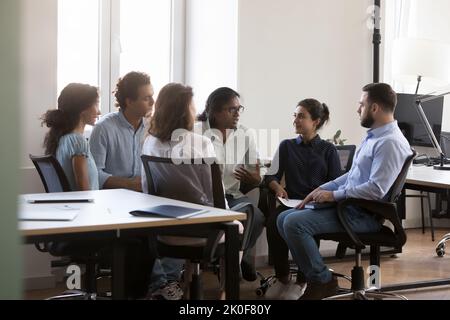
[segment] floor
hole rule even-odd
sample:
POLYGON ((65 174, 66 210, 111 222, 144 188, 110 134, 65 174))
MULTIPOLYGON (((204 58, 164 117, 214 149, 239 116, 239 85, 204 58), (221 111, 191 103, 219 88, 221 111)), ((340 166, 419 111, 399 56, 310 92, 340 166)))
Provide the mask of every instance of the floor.
MULTIPOLYGON (((403 253, 397 254, 394 258, 388 255, 382 257, 381 266, 381 285, 436 279, 450 277, 450 249, 447 255, 441 258, 436 255, 435 250, 435 246, 441 237, 449 231, 447 230, 436 230, 436 241, 432 243, 429 229, 423 235, 420 229, 407 230, 408 240, 403 249, 403 253)), ((412 290, 400 292, 410 300, 450 300, 450 286, 412 290)), ((213 274, 209 272, 204 274, 205 299, 217 299, 219 296, 217 277, 213 274)), ((259 281, 251 282, 241 281, 241 299, 247 300, 264 299, 256 296, 256 290, 259 285, 259 281)), ((354 264, 354 260, 350 258, 346 258, 343 260, 329 262, 328 266, 336 272, 349 275, 354 264)), ((56 288, 47 290, 29 291, 25 292, 25 299, 41 299, 61 293, 64 289, 62 284, 56 288)), ((267 267, 257 269, 265 276, 272 274, 272 268, 268 265, 267 267)), ((340 285, 344 287, 348 287, 348 282, 340 280, 340 285)), ((363 259, 363 266, 368 267, 368 259, 363 259)))

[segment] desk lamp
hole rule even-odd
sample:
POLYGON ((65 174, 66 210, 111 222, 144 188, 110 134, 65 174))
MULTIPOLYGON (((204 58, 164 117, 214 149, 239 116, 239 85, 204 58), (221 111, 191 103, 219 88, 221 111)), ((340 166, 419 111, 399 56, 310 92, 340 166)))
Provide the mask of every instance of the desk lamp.
MULTIPOLYGON (((409 83, 415 78, 417 82, 415 93, 417 96, 421 82, 425 81, 430 85, 437 87, 445 85, 450 83, 450 45, 443 42, 414 38, 401 38, 394 41, 393 52, 393 70, 394 78, 399 81, 409 83)), ((422 107, 423 103, 442 97, 450 93, 448 92, 436 96, 428 97, 424 96, 416 98, 415 106, 421 120, 424 125, 434 147, 440 155, 440 165, 434 166, 434 169, 441 170, 450 170, 450 166, 444 164, 445 160, 445 156, 425 114, 422 107)))

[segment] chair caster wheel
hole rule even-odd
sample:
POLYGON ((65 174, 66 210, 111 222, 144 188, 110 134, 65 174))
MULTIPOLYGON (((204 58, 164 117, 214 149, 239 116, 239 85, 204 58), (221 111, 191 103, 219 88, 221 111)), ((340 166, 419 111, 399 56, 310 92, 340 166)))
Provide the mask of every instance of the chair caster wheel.
POLYGON ((263 297, 265 295, 267 288, 265 287, 263 288, 257 288, 255 291, 257 296, 259 297, 263 297))
POLYGON ((445 254, 445 246, 439 246, 436 248, 436 252, 439 257, 443 257, 445 254))

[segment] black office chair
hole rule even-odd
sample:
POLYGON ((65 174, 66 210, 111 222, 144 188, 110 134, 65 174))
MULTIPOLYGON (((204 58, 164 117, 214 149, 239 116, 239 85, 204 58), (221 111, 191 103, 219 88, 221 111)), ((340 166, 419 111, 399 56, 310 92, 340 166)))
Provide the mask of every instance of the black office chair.
POLYGON ((358 299, 366 300, 370 298, 380 299, 385 298, 397 298, 405 300, 407 299, 403 296, 392 293, 381 292, 379 288, 365 288, 364 275, 364 270, 361 263, 361 252, 366 246, 370 246, 370 265, 372 265, 380 267, 380 247, 386 247, 401 248, 406 242, 407 237, 397 213, 397 207, 396 203, 402 191, 406 178, 408 170, 416 154, 413 149, 413 154, 407 158, 400 173, 391 188, 386 197, 387 201, 380 201, 357 199, 347 199, 338 203, 337 212, 339 220, 345 229, 345 233, 333 233, 316 235, 315 238, 321 240, 330 240, 342 243, 349 247, 355 249, 355 265, 352 271, 351 284, 351 289, 342 289, 340 294, 326 299, 337 299, 351 297, 358 299), (356 206, 361 208, 385 221, 389 221, 393 225, 393 230, 384 225, 379 232, 369 233, 354 233, 347 220, 345 208, 349 206, 356 206))
POLYGON ((342 173, 343 174, 347 173, 350 169, 352 165, 354 156, 356 151, 356 145, 338 145, 336 147, 340 160, 341 165, 342 173))
MULTIPOLYGON (((88 242, 84 241, 60 241, 58 242, 36 243, 35 246, 38 251, 42 252, 46 252, 56 257, 69 257, 69 259, 64 259, 50 262, 52 267, 65 267, 73 263, 80 264, 84 264, 86 268, 85 272, 84 285, 85 291, 74 290, 66 291, 62 295, 50 298, 48 300, 71 299, 96 299, 97 262, 99 261, 98 252, 103 245, 93 245, 92 241, 88 242)), ((29 155, 30 158, 37 170, 47 193, 68 192, 72 191, 67 178, 61 166, 56 158, 50 155, 40 156, 29 155)))
MULTIPOLYGON (((214 163, 215 159, 185 159, 175 162, 171 159, 142 155, 141 158, 146 176, 148 193, 154 195, 204 205, 225 209, 226 205, 220 169, 218 165, 214 163)), ((202 298, 202 293, 200 273, 200 266, 214 262, 219 258, 223 258, 224 252, 224 246, 219 243, 224 231, 208 228, 199 230, 187 228, 164 235, 202 239, 207 239, 191 245, 171 244, 161 237, 157 241, 157 247, 158 255, 162 257, 169 257, 188 260, 193 266, 193 271, 189 294, 190 299, 197 300, 202 298)), ((244 232, 241 236, 241 251, 247 249, 249 244, 249 235, 253 225, 254 218, 252 205, 248 203, 243 203, 231 208, 229 210, 247 213, 247 218, 244 224, 244 232)))

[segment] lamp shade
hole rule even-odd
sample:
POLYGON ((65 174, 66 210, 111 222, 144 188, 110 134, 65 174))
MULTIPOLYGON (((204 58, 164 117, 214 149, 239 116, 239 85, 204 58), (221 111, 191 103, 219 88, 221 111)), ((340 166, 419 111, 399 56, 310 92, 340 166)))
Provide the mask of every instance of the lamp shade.
POLYGON ((439 86, 450 83, 450 45, 443 42, 413 38, 402 38, 394 40, 393 51, 393 78, 401 82, 410 83, 416 82, 419 75, 422 76, 422 80, 430 84, 439 86))

